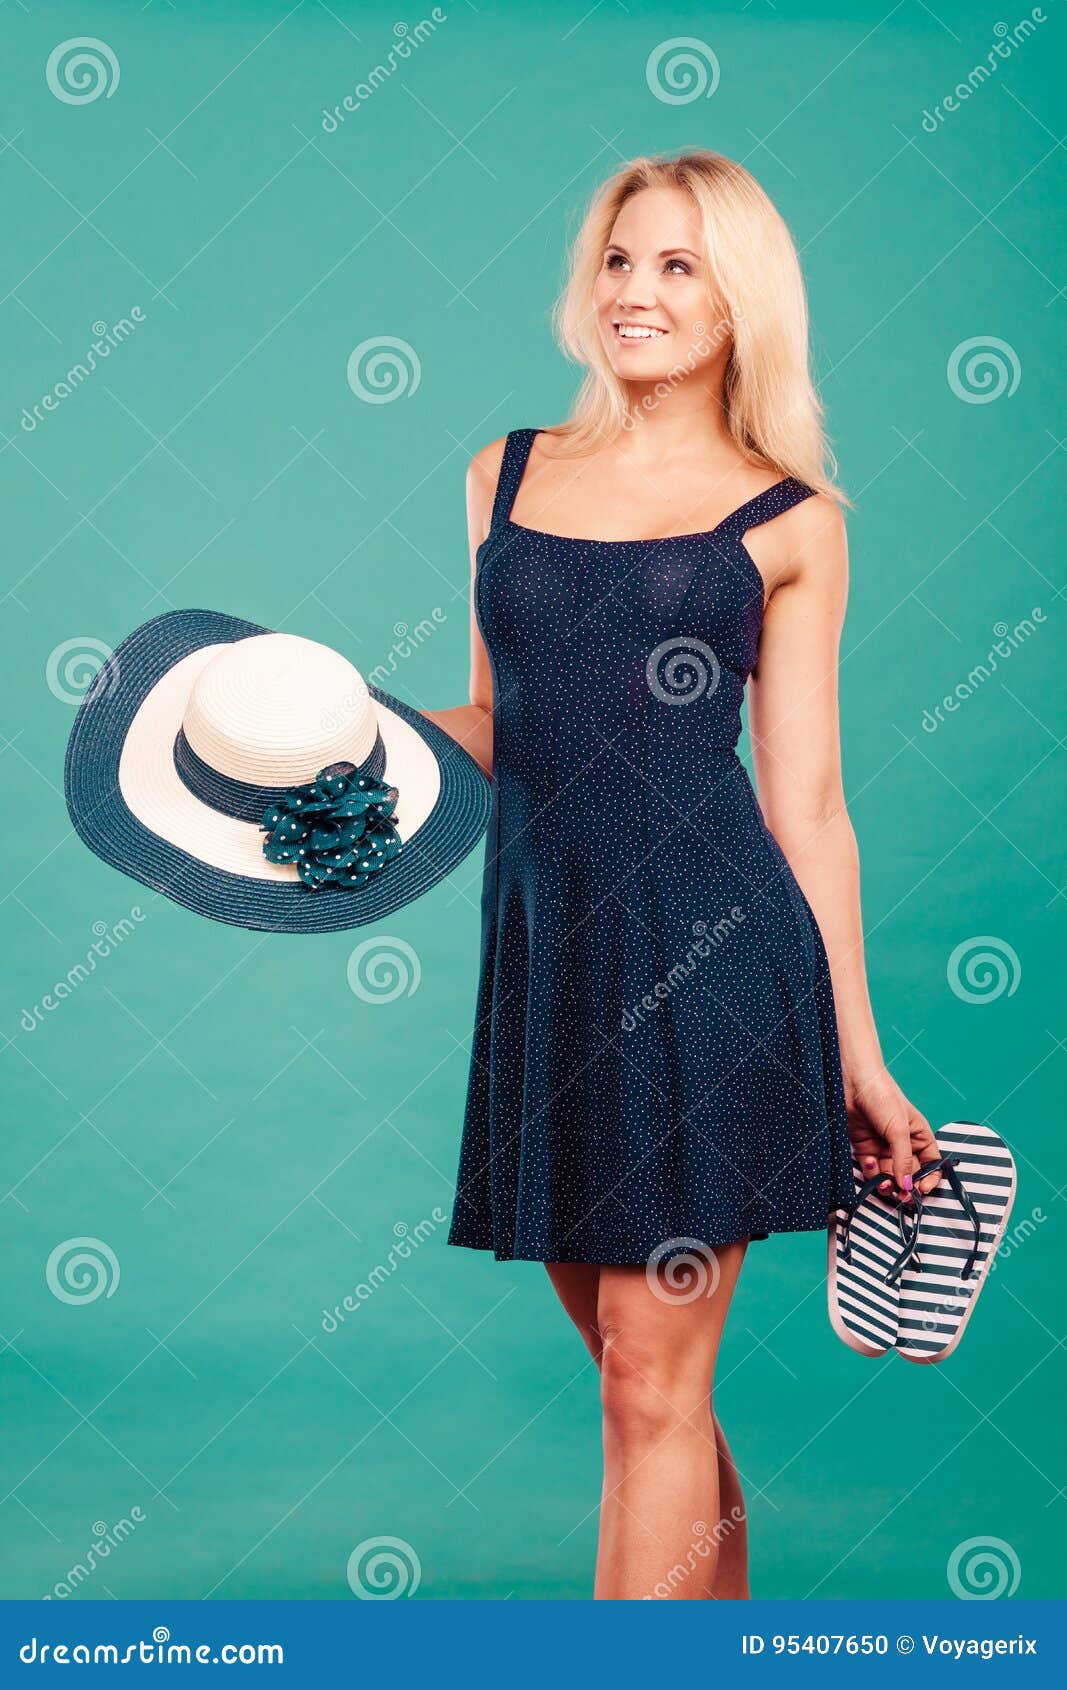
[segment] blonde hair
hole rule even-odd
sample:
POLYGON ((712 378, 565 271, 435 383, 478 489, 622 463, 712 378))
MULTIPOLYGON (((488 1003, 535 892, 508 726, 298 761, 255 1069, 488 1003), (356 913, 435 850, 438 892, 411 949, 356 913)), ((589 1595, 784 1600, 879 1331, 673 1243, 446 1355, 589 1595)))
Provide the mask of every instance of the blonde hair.
POLYGON ((806 297, 797 254, 786 224, 762 188, 742 165, 713 152, 700 150, 666 158, 639 157, 624 165, 595 193, 571 251, 569 279, 553 315, 562 350, 587 369, 569 420, 547 431, 560 441, 563 456, 593 451, 632 423, 624 386, 611 368, 592 318, 593 289, 619 211, 631 196, 646 188, 681 188, 688 192, 700 213, 704 252, 710 279, 709 305, 721 314, 732 343, 725 374, 724 403, 730 433, 746 458, 798 479, 824 495, 848 503, 834 481, 835 465, 822 428, 822 406, 810 379, 806 297))

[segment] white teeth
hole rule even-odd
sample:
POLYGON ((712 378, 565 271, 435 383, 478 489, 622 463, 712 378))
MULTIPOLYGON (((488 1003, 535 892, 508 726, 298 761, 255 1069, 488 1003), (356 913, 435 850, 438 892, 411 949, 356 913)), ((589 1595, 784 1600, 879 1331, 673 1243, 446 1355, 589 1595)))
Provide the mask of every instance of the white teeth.
POLYGON ((661 329, 634 325, 616 324, 616 328, 621 338, 642 339, 649 339, 661 337, 666 331, 661 329))

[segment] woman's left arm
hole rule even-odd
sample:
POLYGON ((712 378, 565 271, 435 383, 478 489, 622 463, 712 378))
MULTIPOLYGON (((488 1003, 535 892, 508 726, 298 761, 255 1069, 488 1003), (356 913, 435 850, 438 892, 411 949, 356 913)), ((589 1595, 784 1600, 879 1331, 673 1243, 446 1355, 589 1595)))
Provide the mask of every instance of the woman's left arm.
MULTIPOLYGON (((845 526, 840 509, 829 499, 815 495, 757 534, 763 573, 774 583, 764 619, 757 667, 750 686, 749 717, 758 795, 766 824, 780 846, 816 918, 828 956, 837 1017, 850 1136, 865 1177, 880 1169, 908 1192, 916 1167, 939 1154, 927 1121, 907 1099, 885 1068, 869 997, 864 959, 857 843, 846 809, 842 780, 838 715, 838 653, 847 595, 848 565, 845 526)), ((937 1185, 937 1177, 922 1181, 923 1192, 937 1185)))

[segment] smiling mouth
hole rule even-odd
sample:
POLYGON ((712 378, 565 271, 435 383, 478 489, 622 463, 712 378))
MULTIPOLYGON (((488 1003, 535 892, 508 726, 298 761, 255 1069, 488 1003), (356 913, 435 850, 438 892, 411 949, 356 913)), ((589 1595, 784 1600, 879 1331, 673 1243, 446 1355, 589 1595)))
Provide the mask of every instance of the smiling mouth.
POLYGON ((615 321, 612 326, 616 338, 628 342, 656 340, 665 336, 670 331, 654 326, 626 323, 615 321))

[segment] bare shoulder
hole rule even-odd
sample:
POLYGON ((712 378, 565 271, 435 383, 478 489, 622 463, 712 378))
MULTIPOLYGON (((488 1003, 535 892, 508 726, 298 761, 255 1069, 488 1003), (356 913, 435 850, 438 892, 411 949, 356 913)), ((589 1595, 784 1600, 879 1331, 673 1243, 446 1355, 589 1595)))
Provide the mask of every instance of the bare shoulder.
POLYGON ((781 525, 786 554, 782 560, 783 579, 805 585, 836 598, 847 591, 848 561, 847 534, 843 510, 835 499, 821 494, 814 494, 791 508, 781 525))
POLYGON ((821 494, 814 494, 810 497, 803 499, 793 508, 793 532, 798 542, 806 549, 821 545, 828 549, 846 549, 847 541, 844 512, 836 500, 821 494))
POLYGON ((483 446, 471 457, 467 472, 467 487, 469 496, 481 499, 488 497, 491 503, 500 474, 507 439, 505 435, 483 446))

